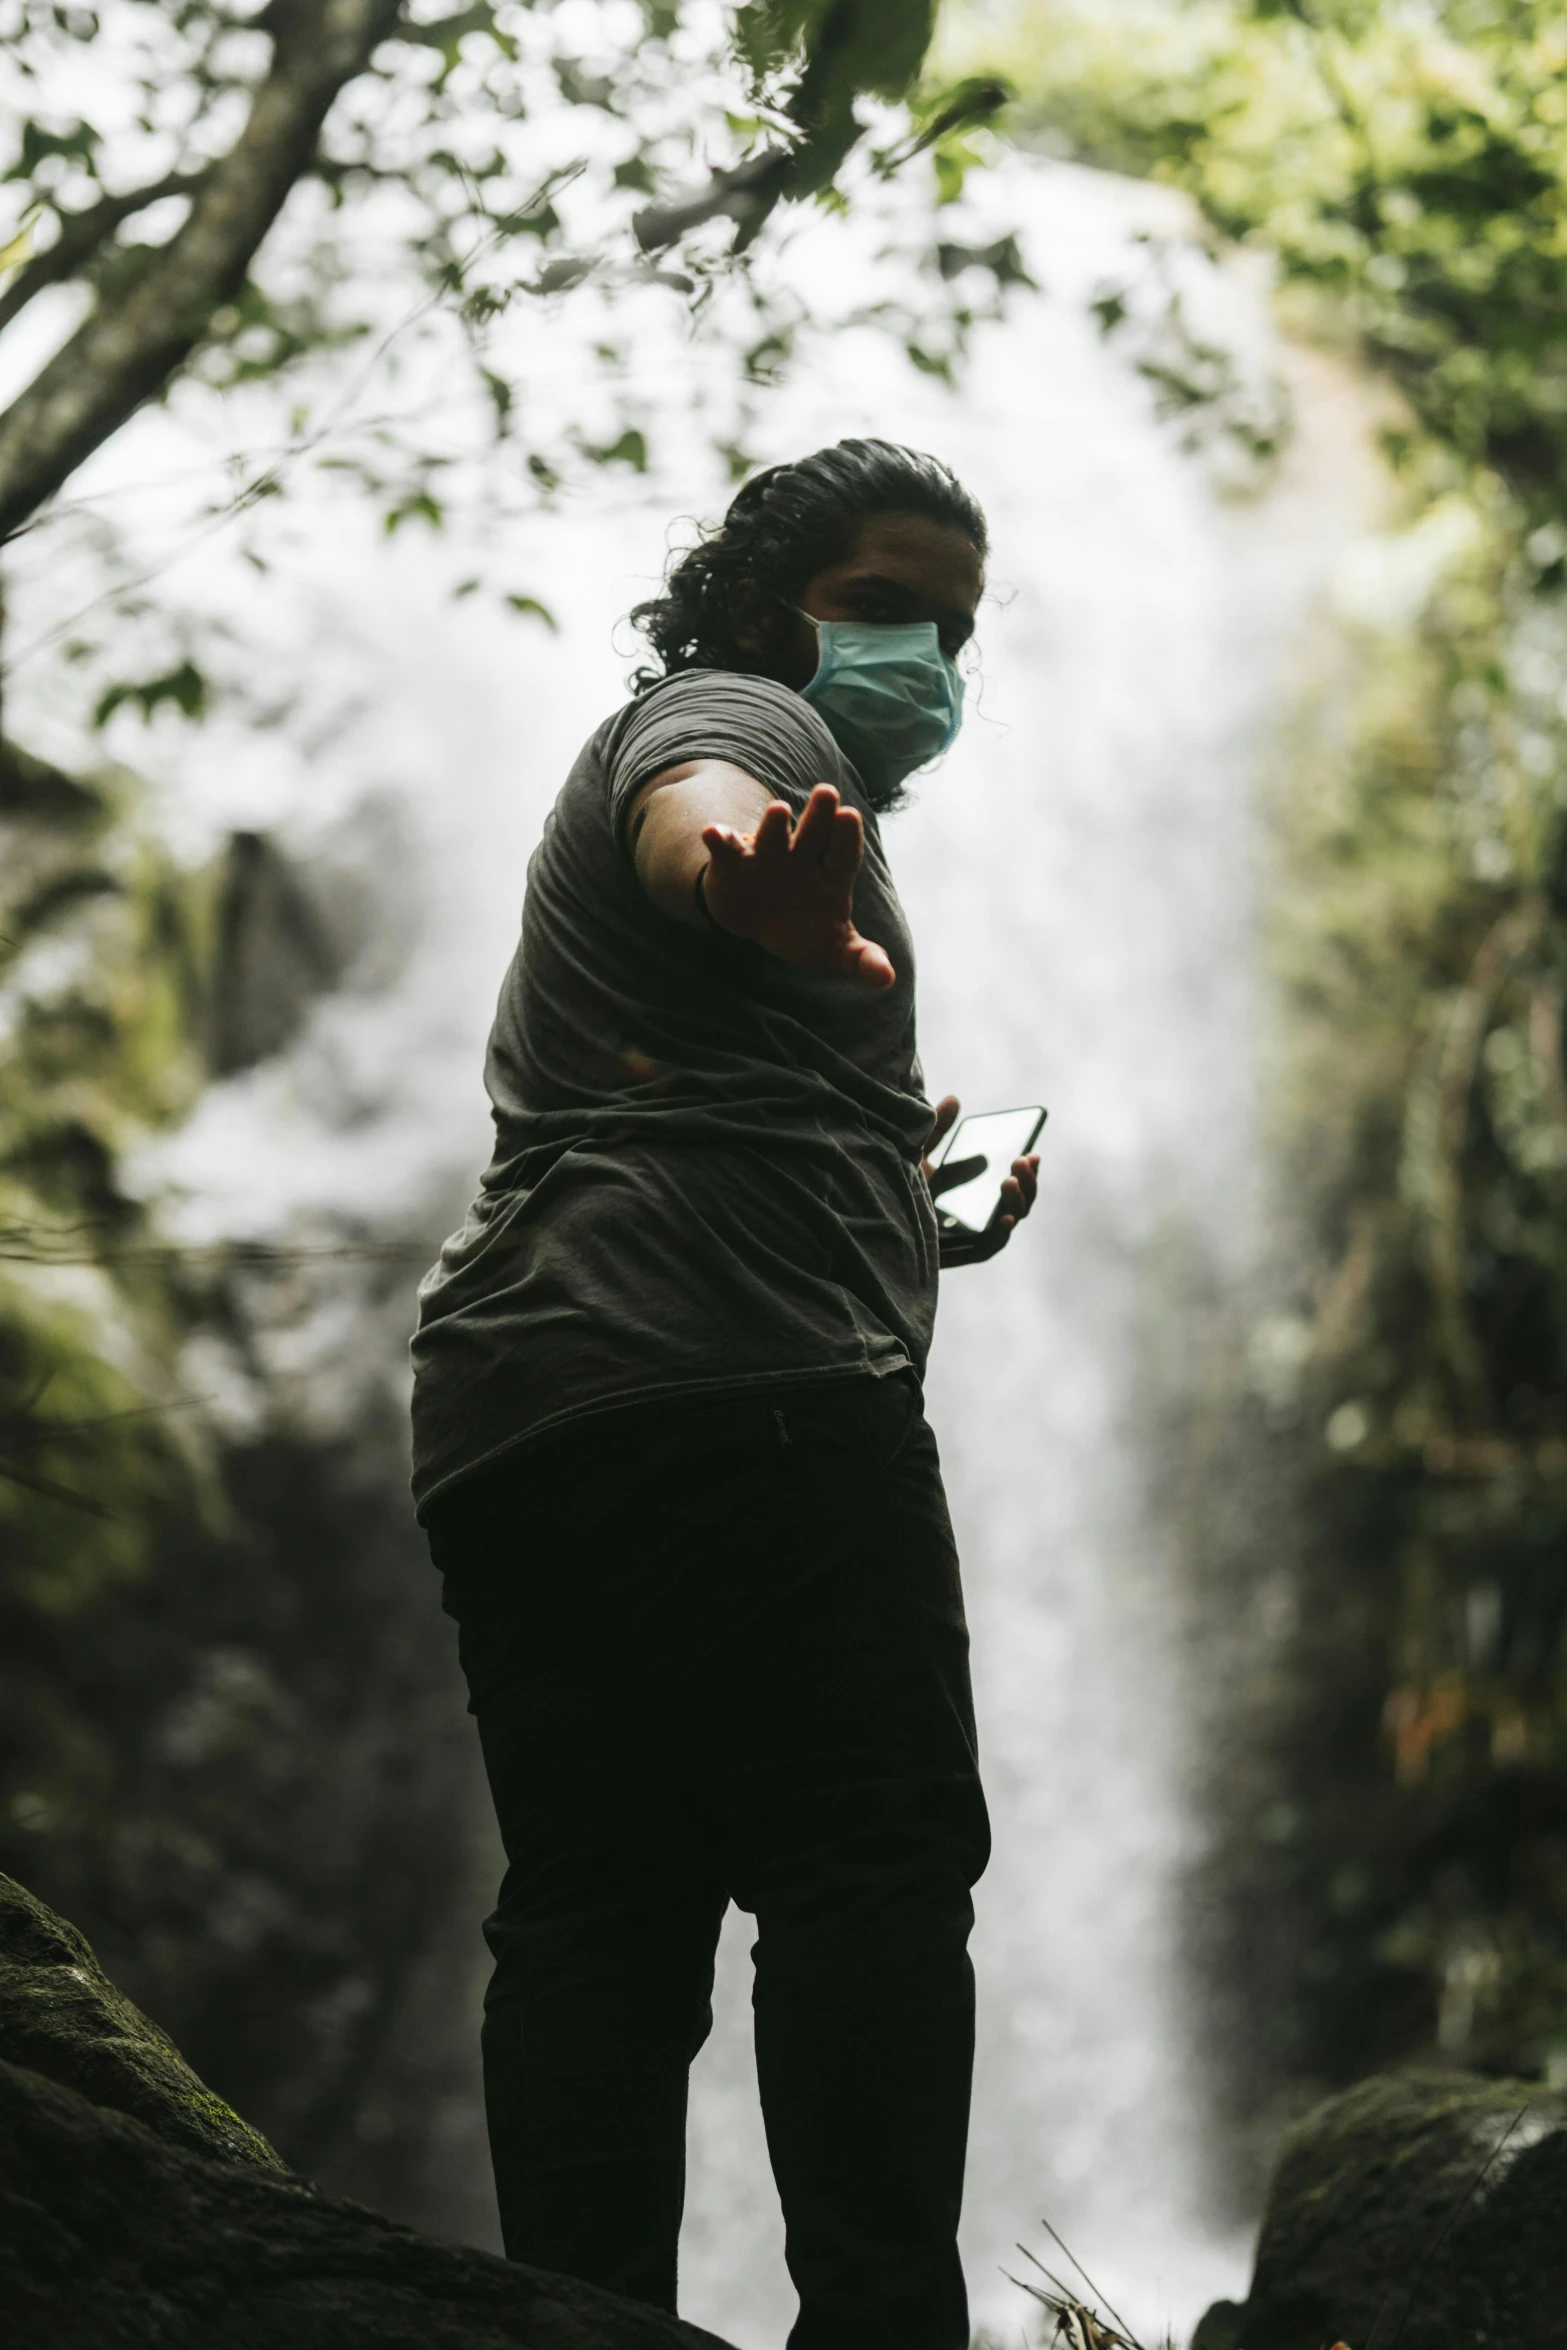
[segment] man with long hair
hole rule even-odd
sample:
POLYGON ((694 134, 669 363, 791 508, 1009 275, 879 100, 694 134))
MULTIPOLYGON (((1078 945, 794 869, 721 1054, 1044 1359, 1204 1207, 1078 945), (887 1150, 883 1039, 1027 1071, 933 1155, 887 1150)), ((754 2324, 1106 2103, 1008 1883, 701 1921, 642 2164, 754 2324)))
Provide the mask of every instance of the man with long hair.
MULTIPOLYGON (((487 2111, 507 2254, 674 2310, 689 2066, 708 2032, 716 1936, 730 1900, 755 1915, 755 2052, 799 2310, 790 2350, 965 2350, 969 2322, 956 2244, 973 2058, 972 1887, 987 1858, 957 1557, 921 1393, 941 1260, 927 1158, 958 1106, 929 1107, 916 1051, 912 951, 877 822, 956 733, 988 539, 979 506, 935 459, 862 439, 759 474, 637 617, 658 660, 580 754, 531 861, 519 949, 503 987, 486 1065, 496 1149, 469 1217, 423 1285, 415 1361, 415 1491, 459 1641, 509 1865, 487 1936, 495 1959, 483 2035, 487 2111)), ((1034 1199, 1032 1158, 1005 1178, 996 1247, 1034 1199)))

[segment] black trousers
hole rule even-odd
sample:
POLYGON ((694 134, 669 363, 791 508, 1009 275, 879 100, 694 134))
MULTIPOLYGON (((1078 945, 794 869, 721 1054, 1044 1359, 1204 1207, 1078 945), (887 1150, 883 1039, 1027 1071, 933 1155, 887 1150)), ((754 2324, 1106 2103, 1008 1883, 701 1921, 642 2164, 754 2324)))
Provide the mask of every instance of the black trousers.
POLYGON ((831 1383, 712 1404, 650 1407, 567 1434, 517 1466, 471 1481, 432 1506, 429 1535, 460 1645, 509 1866, 486 1935, 495 1959, 483 2035, 486 2105, 508 2256, 674 2310, 689 2066, 709 2031, 715 1940, 730 1900, 755 1915, 754 2037, 764 2118, 800 2309, 792 2350, 965 2350, 968 2312, 956 2245, 972 2070, 971 1889, 989 1853, 978 1775, 959 1574, 935 1447, 912 1375, 831 1383))

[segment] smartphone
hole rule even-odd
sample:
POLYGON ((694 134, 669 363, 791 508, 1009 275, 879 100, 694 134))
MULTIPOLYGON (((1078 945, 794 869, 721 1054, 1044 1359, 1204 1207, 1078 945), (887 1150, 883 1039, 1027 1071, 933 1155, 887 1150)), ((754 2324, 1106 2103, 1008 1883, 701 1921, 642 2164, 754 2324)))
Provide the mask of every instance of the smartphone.
POLYGON ((982 1237, 1001 1211, 1000 1185, 1010 1173, 1013 1161, 1029 1155, 1048 1115, 1042 1106, 1032 1105, 963 1117, 947 1137, 934 1169, 976 1158, 983 1164, 965 1179, 937 1193, 935 1204, 942 1237, 955 1242, 982 1237))

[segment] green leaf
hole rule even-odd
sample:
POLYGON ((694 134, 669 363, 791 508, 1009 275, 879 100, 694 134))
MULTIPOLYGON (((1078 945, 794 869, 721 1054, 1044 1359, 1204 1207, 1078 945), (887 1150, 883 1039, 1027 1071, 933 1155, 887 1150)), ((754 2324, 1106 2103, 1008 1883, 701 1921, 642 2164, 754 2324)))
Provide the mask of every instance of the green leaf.
POLYGON ((30 179, 44 160, 56 157, 77 162, 92 171, 102 135, 89 122, 78 119, 64 128, 55 131, 32 119, 22 123, 17 159, 1 177, 8 181, 30 179))
POLYGON ((553 633, 558 633, 559 623, 550 608, 537 598, 520 592, 507 592, 503 600, 507 607, 518 615, 537 619, 553 633))
POLYGON ((933 155, 933 167, 939 202, 944 205, 955 202, 961 195, 967 171, 967 161, 949 149, 938 148, 933 155))
POLYGON ((977 268, 989 273, 1001 288, 1017 286, 1036 291, 1035 282, 1026 267, 1016 235, 1009 234, 987 246, 979 247, 952 242, 940 242, 936 248, 937 269, 944 280, 951 281, 968 268, 977 268))
POLYGON ((509 429, 515 402, 514 389, 508 381, 485 367, 480 373, 494 410, 497 437, 504 436, 509 429))
POLYGON ((530 290, 541 295, 567 291, 579 284, 591 273, 595 263, 590 259, 572 256, 563 256, 546 264, 530 290))
POLYGON ((930 350, 911 338, 905 345, 907 356, 917 369, 949 385, 953 382, 953 355, 930 350))
POLYGON ((420 519, 436 530, 442 529, 445 519, 445 510, 438 500, 426 489, 421 488, 408 494, 387 510, 383 518, 383 530, 387 536, 392 536, 409 520, 420 519))
POLYGON ((649 455, 645 435, 636 427, 628 427, 610 444, 600 446, 580 441, 581 452, 596 464, 607 465, 619 463, 629 465, 637 474, 648 471, 649 455))
POLYGON ((169 704, 190 720, 198 720, 206 714, 212 697, 208 679, 188 657, 173 669, 158 676, 140 681, 116 681, 104 691, 94 709, 92 724, 100 731, 123 705, 138 709, 145 723, 162 707, 169 704))
POLYGON ((0 246, 0 272, 7 272, 22 265, 31 258, 33 250, 33 223, 42 207, 32 204, 24 213, 16 233, 4 244, 0 246))

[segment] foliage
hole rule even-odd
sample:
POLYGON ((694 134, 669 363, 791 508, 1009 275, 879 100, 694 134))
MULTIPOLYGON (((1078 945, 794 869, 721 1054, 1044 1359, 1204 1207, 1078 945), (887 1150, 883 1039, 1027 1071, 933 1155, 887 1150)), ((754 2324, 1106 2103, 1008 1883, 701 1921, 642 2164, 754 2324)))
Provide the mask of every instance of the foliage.
POLYGON ((1251 1333, 1252 1408, 1290 1509, 1265 1503, 1233 1531, 1228 1607, 1253 1614, 1292 1552, 1287 1633, 1236 1658, 1225 1695, 1240 1724, 1214 1724, 1216 1801, 1229 1810, 1230 1964, 1248 1975, 1265 2075, 1331 2080, 1426 2047, 1490 2068, 1553 2073, 1567 2063, 1567 935, 1567 24, 1537 0, 1439 0, 1427 9, 1319 0, 1256 8, 1220 0, 1109 15, 1046 1, 1016 9, 987 51, 1017 76, 1027 134, 1055 151, 1155 176, 1189 193, 1213 231, 1268 255, 1287 322, 1369 364, 1398 390, 1382 439, 1391 466, 1391 524, 1341 582, 1340 668, 1300 726, 1281 802, 1273 934, 1282 982, 1280 1184, 1299 1288, 1251 1333))
POLYGON ((128 818, 120 778, 83 787, 33 763, 6 774, 0 964, 9 1029, 0 1113, 0 1498, 10 1606, 63 1615, 143 1566, 159 1510, 181 1483, 177 1443, 149 1405, 170 1395, 173 1343, 163 1312, 142 1283, 110 1284, 88 1264, 41 1278, 33 1266, 39 1232, 54 1234, 63 1253, 80 1259, 84 1231, 129 1233, 137 1213, 115 1182, 116 1158, 127 1139, 184 1114, 204 1077, 196 1032, 200 910, 147 833, 128 818))
POLYGON ((1018 9, 1002 52, 1022 83, 1021 125, 1066 151, 1164 180, 1191 193, 1218 228, 1269 253, 1288 289, 1330 302, 1332 329, 1395 379, 1431 438, 1468 464, 1492 467, 1536 520, 1557 513, 1567 487, 1567 24, 1549 0, 1455 0, 1418 12, 1393 6, 1313 4, 1253 10, 1221 0, 1176 9, 1142 0, 1108 15, 1049 0, 1018 9))
MULTIPOLYGON (((935 8, 875 0, 766 0, 727 10, 710 0, 588 0, 574 8, 483 0, 444 14, 400 0, 278 0, 262 12, 213 0, 121 0, 111 15, 35 0, 4 0, 5 71, 14 120, 6 179, 24 228, 0 302, 0 330, 40 306, 73 327, 0 419, 0 535, 17 531, 136 410, 184 373, 219 393, 279 382, 307 362, 413 326, 384 308, 387 281, 414 286, 418 309, 451 317, 498 440, 518 430, 517 382, 494 352, 496 322, 517 305, 538 306, 585 283, 658 283, 698 308, 781 201, 833 196, 835 176, 865 133, 859 100, 902 101, 915 87, 930 40, 935 8), (701 173, 695 194, 666 192, 701 173)), ((960 131, 999 102, 993 86, 971 85, 935 111, 906 154, 960 131)), ((413 481, 436 520, 428 441, 401 449, 401 497, 413 481)), ((315 446, 321 423, 306 411, 287 437, 298 451, 315 446)))
MULTIPOLYGON (((292 562, 288 492, 368 507, 389 536, 441 532, 455 513, 485 555, 459 588, 538 619, 541 584, 515 578, 515 547, 529 519, 601 468, 652 469, 657 418, 678 412, 740 476, 750 468, 753 413, 832 294, 790 283, 771 221, 791 204, 842 211, 913 167, 944 205, 982 154, 973 136, 1005 99, 993 75, 921 80, 935 6, 876 0, 781 6, 760 0, 480 0, 449 13, 428 0, 122 1, 111 11, 0 0, 0 334, 10 381, 35 368, 0 416, 0 542, 8 548, 7 676, 106 725, 119 711, 201 717, 221 700, 264 720, 239 633, 232 642, 206 598, 182 603, 165 574, 222 532, 259 580, 292 562), (646 380, 650 347, 685 395, 660 407, 646 380)), ((960 285, 936 258, 935 213, 916 209, 864 318, 947 377, 975 318, 975 277, 960 285)))
MULTIPOLYGON (((0 1002, 6 1019, 0 1141, 0 1866, 84 1918, 134 1994, 311 2170, 393 2206, 432 2198, 420 2175, 440 2034, 399 2031, 404 2001, 456 1911, 467 1756, 450 1655, 429 1637, 429 1566, 402 1491, 401 1403, 377 1389, 337 1433, 295 1427, 278 1407, 236 1423, 215 1393, 258 1359, 279 1290, 309 1311, 310 1267, 269 1264, 265 1252, 171 1250, 127 1174, 139 1146, 186 1117, 209 1079, 285 1046, 333 971, 284 862, 265 842, 242 835, 209 868, 178 868, 123 772, 76 782, 13 750, 0 763, 0 1002)), ((321 1267, 337 1298, 391 1290, 399 1316, 408 1266, 370 1261, 321 1267)), ((458 1948, 441 1960, 461 1980, 458 1948)))

